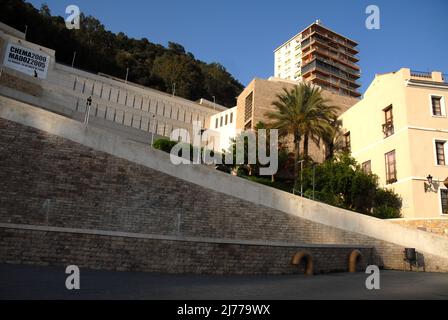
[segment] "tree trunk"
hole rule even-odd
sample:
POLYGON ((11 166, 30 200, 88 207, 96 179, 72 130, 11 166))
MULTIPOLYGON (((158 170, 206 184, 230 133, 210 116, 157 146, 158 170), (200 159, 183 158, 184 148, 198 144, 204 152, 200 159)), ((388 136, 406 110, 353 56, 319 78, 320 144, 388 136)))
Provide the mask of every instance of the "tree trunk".
POLYGON ((310 135, 306 134, 304 136, 304 159, 307 159, 309 155, 309 136, 310 135))
POLYGON ((299 164, 298 164, 300 156, 300 148, 301 138, 299 134, 297 132, 294 136, 294 162, 295 160, 294 167, 294 179, 296 180, 298 176, 299 170, 299 164))
POLYGON ((333 142, 329 144, 328 143, 327 150, 327 155, 326 160, 329 160, 333 158, 334 156, 334 144, 333 142))

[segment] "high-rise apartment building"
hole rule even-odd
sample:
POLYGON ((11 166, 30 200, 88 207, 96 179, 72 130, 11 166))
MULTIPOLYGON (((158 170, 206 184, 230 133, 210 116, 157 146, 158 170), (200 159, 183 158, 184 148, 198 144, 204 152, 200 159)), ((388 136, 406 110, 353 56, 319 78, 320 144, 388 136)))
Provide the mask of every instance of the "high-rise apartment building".
POLYGON ((356 49, 358 43, 331 30, 323 26, 319 20, 314 23, 279 47, 275 51, 275 77, 287 80, 310 82, 332 92, 353 97, 360 97, 361 95, 358 89, 361 85, 357 81, 360 77, 360 69, 357 64, 359 60, 356 55, 360 52, 356 49))

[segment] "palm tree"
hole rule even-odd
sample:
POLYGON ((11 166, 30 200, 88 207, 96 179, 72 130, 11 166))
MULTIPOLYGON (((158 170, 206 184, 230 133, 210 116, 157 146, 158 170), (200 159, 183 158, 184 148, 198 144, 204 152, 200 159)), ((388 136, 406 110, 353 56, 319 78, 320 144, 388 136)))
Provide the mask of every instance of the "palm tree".
POLYGON ((330 127, 326 131, 322 137, 323 144, 325 145, 325 160, 329 160, 333 158, 337 152, 344 150, 345 144, 341 128, 343 123, 337 119, 333 119, 330 123, 330 127))
POLYGON ((304 147, 303 154, 304 158, 308 158, 309 154, 309 140, 311 139, 317 143, 331 127, 331 121, 337 117, 338 107, 330 106, 327 100, 323 98, 320 88, 304 83, 300 84, 291 90, 283 89, 283 93, 277 95, 277 100, 272 103, 277 110, 266 114, 271 121, 269 124, 269 128, 279 130, 279 135, 283 136, 292 135, 294 139, 294 148, 295 162, 294 169, 296 178, 298 174, 298 161, 300 157, 300 146, 303 139, 304 147))

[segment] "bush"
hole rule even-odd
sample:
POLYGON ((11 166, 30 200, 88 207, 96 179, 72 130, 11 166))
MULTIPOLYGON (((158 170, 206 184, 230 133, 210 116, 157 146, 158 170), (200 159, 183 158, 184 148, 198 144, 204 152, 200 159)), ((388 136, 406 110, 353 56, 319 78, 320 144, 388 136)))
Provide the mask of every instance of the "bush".
POLYGON ((380 219, 395 219, 402 218, 400 210, 395 208, 385 206, 381 206, 373 209, 373 216, 380 219))
POLYGON ((168 139, 159 139, 154 142, 153 147, 158 150, 163 151, 167 153, 171 153, 171 151, 178 142, 172 141, 168 139))
MULTIPOLYGON (((176 155, 179 157, 183 157, 191 161, 196 160, 198 159, 193 159, 198 148, 193 147, 193 145, 180 142, 172 141, 168 139, 159 139, 154 142, 153 147, 158 150, 168 153, 171 153, 174 147, 180 143, 182 147, 190 148, 189 149, 190 154, 189 158, 183 156, 182 150, 179 151, 176 155)), ((201 148, 201 154, 202 156, 204 152, 204 148, 201 148)), ((211 156, 214 156, 215 154, 212 150, 211 152, 211 156)))
POLYGON ((277 189, 282 190, 287 192, 291 192, 291 189, 293 187, 287 184, 276 181, 272 181, 272 179, 265 178, 252 176, 241 176, 241 177, 253 182, 254 182, 277 189))
POLYGON ((392 190, 384 189, 377 189, 374 200, 374 205, 373 216, 382 219, 390 219, 401 218, 402 198, 392 190))
POLYGON ((402 205, 402 201, 401 197, 392 190, 386 189, 378 189, 375 195, 374 204, 376 206, 385 206, 393 208, 398 210, 401 209, 402 205))

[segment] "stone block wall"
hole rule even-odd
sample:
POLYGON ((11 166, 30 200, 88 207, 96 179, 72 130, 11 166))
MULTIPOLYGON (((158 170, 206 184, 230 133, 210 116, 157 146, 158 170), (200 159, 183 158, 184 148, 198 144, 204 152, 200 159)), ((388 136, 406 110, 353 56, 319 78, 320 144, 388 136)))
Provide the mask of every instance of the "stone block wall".
POLYGON ((391 222, 408 228, 424 231, 444 236, 448 237, 448 218, 442 218, 440 219, 401 219, 391 220, 391 222))
MULTIPOLYGON (((240 199, 219 193, 117 157, 94 150, 54 135, 9 121, 0 118, 0 223, 125 232, 171 236, 220 239, 276 241, 310 244, 344 244, 356 247, 361 245, 375 248, 372 253, 372 262, 389 269, 403 269, 403 247, 359 234, 316 223, 240 199)), ((35 232, 27 231, 23 241, 19 235, 15 240, 26 247, 36 248, 35 254, 50 257, 49 263, 61 262, 58 248, 70 247, 77 244, 70 240, 72 236, 58 235, 63 240, 34 241, 35 232), (37 245, 40 241, 51 247, 44 251, 40 250, 37 245)), ((3 230, 0 235, 0 251, 9 250, 8 257, 0 256, 0 261, 13 261, 32 262, 37 260, 23 258, 23 252, 16 250, 10 251, 6 241, 8 233, 3 230)), ((448 261, 435 256, 424 254, 426 271, 448 271, 448 261)), ((88 259, 90 267, 103 267, 105 262, 97 263, 88 259)), ((84 256, 82 249, 79 255, 84 256)))
MULTIPOLYGON (((292 258, 296 253, 304 250, 313 256, 315 274, 333 272, 346 272, 348 268, 349 255, 357 247, 312 247, 236 244, 209 242, 172 241, 168 240, 115 237, 87 234, 79 234, 7 229, 0 229, 0 235, 2 242, 0 256, 0 261, 15 264, 29 264, 46 266, 51 265, 76 265, 82 268, 89 268, 106 270, 173 273, 212 274, 291 274, 304 273, 305 262, 299 266, 292 265, 292 258)), ((358 265, 359 270, 365 269, 371 258, 372 249, 360 248, 364 256, 358 265)))

